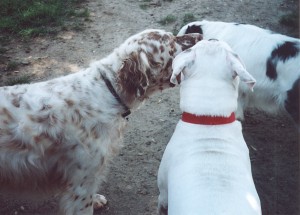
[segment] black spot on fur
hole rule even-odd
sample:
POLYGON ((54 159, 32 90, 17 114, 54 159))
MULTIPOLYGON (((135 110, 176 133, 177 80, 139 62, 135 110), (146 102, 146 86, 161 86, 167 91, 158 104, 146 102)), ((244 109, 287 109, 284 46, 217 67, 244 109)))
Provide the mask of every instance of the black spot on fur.
POLYGON ((276 68, 278 61, 282 61, 285 62, 285 61, 298 55, 300 51, 299 48, 299 44, 295 42, 287 41, 282 44, 278 46, 272 51, 271 55, 267 61, 266 70, 266 75, 272 80, 276 80, 277 78, 277 73, 276 68))
POLYGON ((272 52, 272 56, 273 58, 277 57, 284 62, 290 58, 292 58, 296 56, 299 52, 300 51, 297 43, 296 42, 292 42, 288 41, 279 46, 272 52))
POLYGON ((287 111, 298 125, 300 125, 300 117, 299 119, 300 109, 299 101, 300 93, 300 78, 298 79, 297 79, 293 85, 293 87, 288 91, 287 92, 287 98, 285 102, 285 107, 287 111))
POLYGON ((277 78, 277 74, 276 70, 277 60, 275 63, 270 57, 267 61, 267 66, 266 75, 272 80, 276 80, 277 78))
POLYGON ((196 33, 198 33, 203 34, 203 33, 202 29, 200 25, 191 25, 190 27, 189 25, 185 33, 185 34, 196 33))

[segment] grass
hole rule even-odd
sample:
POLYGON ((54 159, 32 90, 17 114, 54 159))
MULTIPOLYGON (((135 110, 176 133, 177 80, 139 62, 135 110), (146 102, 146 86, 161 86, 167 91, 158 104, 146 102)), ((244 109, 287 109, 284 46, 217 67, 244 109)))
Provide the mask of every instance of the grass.
POLYGON ((175 22, 177 19, 174 15, 169 15, 159 21, 160 24, 163 25, 167 25, 175 22))
POLYGON ((182 22, 181 21, 177 21, 177 18, 173 15, 169 15, 157 22, 160 23, 162 25, 166 25, 171 24, 176 22, 176 24, 174 26, 172 31, 175 36, 178 32, 179 31, 178 28, 180 25, 180 28, 184 25, 191 22, 195 21, 198 19, 191 13, 187 13, 183 15, 182 22), (179 23, 180 22, 182 23, 179 23))
POLYGON ((76 6, 83 0, 0 0, 0 32, 7 34, 19 35, 25 37, 29 37, 48 34, 55 33, 58 31, 55 28, 62 26, 65 20, 73 16, 78 17, 88 17, 90 12, 86 9, 79 11, 76 10, 76 6))
POLYGON ((174 35, 177 35, 179 30, 178 28, 180 28, 188 23, 195 21, 197 21, 197 18, 191 13, 187 13, 183 15, 182 20, 182 21, 180 20, 176 22, 176 20, 178 20, 174 17, 173 19, 171 16, 171 18, 167 16, 167 17, 159 22, 160 23, 163 25, 165 25, 165 23, 169 24, 170 23, 177 22, 176 23, 173 27, 172 32, 174 35))
MULTIPOLYGON (((82 8, 81 3, 87 0, 0 0, 0 55, 1 69, 8 71, 16 71, 21 64, 13 60, 7 62, 7 59, 4 55, 7 49, 3 48, 5 44, 9 43, 12 38, 22 37, 24 39, 29 39, 36 36, 43 36, 57 33, 61 30, 73 29, 74 30, 83 30, 84 26, 83 21, 89 21, 90 14, 88 9, 82 8), (6 64, 4 68, 3 64, 6 64)), ((5 85, 25 84, 31 82, 31 75, 26 74, 22 74, 17 77, 11 78, 6 81, 5 85)))
POLYGON ((82 9, 84 10, 74 10, 70 11, 70 15, 73 16, 80 17, 88 19, 90 15, 89 10, 86 8, 82 9))
POLYGON ((144 2, 138 6, 143 10, 145 10, 151 7, 151 4, 152 0, 141 0, 141 2, 144 2))
POLYGON ((31 82, 31 75, 27 74, 25 74, 14 78, 12 78, 5 82, 5 86, 11 86, 19 84, 27 84, 31 82))
POLYGON ((145 10, 149 8, 150 7, 149 4, 140 4, 139 7, 143 10, 145 10))
POLYGON ((183 26, 191 22, 196 21, 197 21, 197 19, 193 14, 189 13, 185 14, 184 14, 182 26, 183 26))
POLYGON ((19 65, 19 63, 15 61, 12 61, 8 62, 8 63, 6 67, 6 70, 9 71, 11 71, 16 70, 19 65))

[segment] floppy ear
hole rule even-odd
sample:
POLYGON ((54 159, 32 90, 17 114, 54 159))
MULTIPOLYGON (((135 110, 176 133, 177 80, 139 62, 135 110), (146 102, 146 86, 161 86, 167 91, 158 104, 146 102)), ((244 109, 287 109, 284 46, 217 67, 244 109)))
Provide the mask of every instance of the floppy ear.
POLYGON ((192 67, 195 61, 196 56, 195 52, 192 49, 188 49, 178 54, 173 61, 172 68, 173 68, 173 72, 171 77, 170 82, 174 84, 181 84, 177 82, 177 77, 182 71, 184 76, 184 70, 188 68, 192 67))
POLYGON ((227 59, 232 69, 232 77, 234 78, 237 76, 239 76, 241 81, 245 82, 249 87, 253 92, 253 88, 256 82, 256 81, 252 75, 247 71, 244 64, 241 60, 238 55, 230 51, 228 51, 227 54, 227 59))
POLYGON ((125 89, 124 91, 127 95, 124 96, 129 100, 136 96, 140 96, 144 95, 145 91, 145 89, 148 85, 148 78, 146 72, 146 71, 149 67, 149 62, 146 55, 144 53, 140 53, 139 55, 136 53, 132 53, 128 58, 124 60, 119 72, 118 81, 119 86, 121 89, 125 89))

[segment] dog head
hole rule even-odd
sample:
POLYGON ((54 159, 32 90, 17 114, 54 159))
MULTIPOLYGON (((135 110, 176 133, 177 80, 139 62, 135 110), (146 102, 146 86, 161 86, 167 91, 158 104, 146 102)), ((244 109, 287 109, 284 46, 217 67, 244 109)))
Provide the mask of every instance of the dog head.
POLYGON ((182 79, 186 79, 192 76, 196 76, 202 79, 206 77, 214 77, 218 78, 236 80, 237 76, 250 87, 253 91, 253 87, 256 81, 247 71, 243 63, 237 54, 231 49, 227 43, 221 41, 215 40, 202 40, 193 47, 186 50, 181 53, 174 59, 173 64, 173 72, 170 81, 174 84, 178 84, 178 75, 182 72, 182 79))
POLYGON ((177 35, 180 36, 186 34, 194 33, 198 33, 203 35, 203 26, 208 22, 204 20, 205 21, 197 21, 189 23, 183 26, 179 31, 177 35))
POLYGON ((118 49, 118 54, 122 60, 122 64, 118 72, 117 78, 118 86, 123 98, 129 103, 137 99, 142 100, 154 92, 168 87, 175 86, 170 84, 170 77, 172 73, 172 61, 179 53, 191 47, 201 40, 202 36, 199 34, 192 34, 175 37, 172 33, 161 30, 151 29, 150 30, 146 30, 131 37, 124 42, 118 49))
POLYGON ((196 113, 214 114, 219 114, 220 109, 226 110, 223 113, 224 115, 236 110, 237 104, 237 97, 239 80, 245 82, 250 88, 252 90, 256 80, 247 72, 243 63, 239 58, 225 42, 214 40, 211 41, 203 40, 191 48, 184 51, 177 56, 175 58, 173 62, 173 73, 170 80, 174 85, 178 83, 179 76, 181 76, 181 99, 180 101, 182 110, 196 113))

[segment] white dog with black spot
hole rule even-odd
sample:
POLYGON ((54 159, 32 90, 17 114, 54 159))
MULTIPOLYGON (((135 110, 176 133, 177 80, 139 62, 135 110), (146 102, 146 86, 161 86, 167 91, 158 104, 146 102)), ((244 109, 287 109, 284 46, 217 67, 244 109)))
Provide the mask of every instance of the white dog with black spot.
POLYGON ((246 86, 242 83, 239 88, 238 108, 236 112, 237 118, 244 119, 244 110, 248 108, 255 108, 270 113, 276 114, 282 112, 286 112, 294 121, 298 125, 300 130, 300 104, 299 100, 300 96, 300 39, 287 36, 270 31, 253 25, 203 20, 189 23, 181 28, 178 35, 182 35, 190 33, 201 33, 204 39, 209 39, 214 38, 228 43, 234 51, 238 54, 245 64, 249 73, 254 76, 257 81, 255 88, 256 94, 249 93, 246 86))
POLYGON ((217 41, 203 41, 199 42, 194 46, 178 55, 173 62, 173 74, 170 81, 176 83, 177 78, 181 74, 180 107, 183 112, 182 118, 178 123, 174 133, 165 150, 158 172, 158 185, 160 193, 158 206, 159 214, 184 215, 257 215, 261 214, 260 200, 256 190, 252 175, 249 151, 243 137, 241 123, 235 120, 235 113, 237 106, 238 88, 239 80, 245 82, 252 90, 256 80, 247 72, 243 64, 239 58, 226 43, 217 41))

